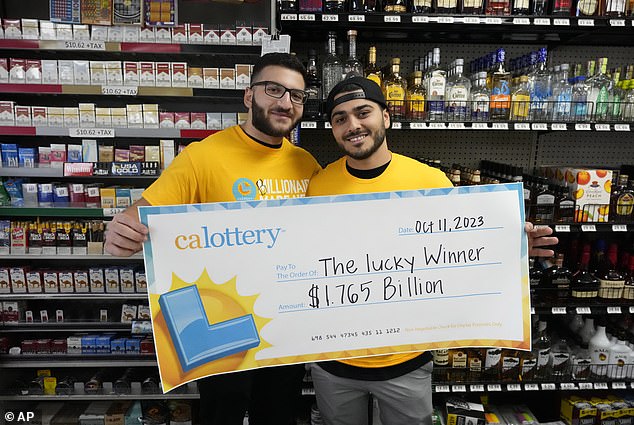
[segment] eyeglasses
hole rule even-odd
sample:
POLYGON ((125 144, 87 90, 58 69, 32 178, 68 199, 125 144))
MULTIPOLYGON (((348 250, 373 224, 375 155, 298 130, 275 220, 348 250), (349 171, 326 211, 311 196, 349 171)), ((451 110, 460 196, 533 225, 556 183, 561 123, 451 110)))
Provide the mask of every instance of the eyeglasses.
POLYGON ((271 97, 279 99, 283 97, 286 93, 286 92, 290 93, 290 99, 292 103, 299 104, 305 104, 309 96, 307 92, 299 89, 289 89, 282 85, 275 82, 269 81, 261 81, 255 83, 251 85, 251 89, 256 86, 263 85, 265 93, 271 97))

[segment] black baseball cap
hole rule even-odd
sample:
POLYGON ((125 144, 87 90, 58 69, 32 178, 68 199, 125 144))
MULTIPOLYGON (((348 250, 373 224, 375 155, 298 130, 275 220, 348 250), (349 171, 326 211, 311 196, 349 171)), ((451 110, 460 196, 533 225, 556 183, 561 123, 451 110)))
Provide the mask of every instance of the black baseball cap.
POLYGON ((367 99, 379 104, 387 110, 386 100, 379 85, 373 81, 363 77, 356 76, 347 78, 335 85, 330 92, 326 101, 325 111, 330 122, 333 109, 338 105, 351 100, 360 99, 367 99), (350 84, 359 88, 352 91, 349 89, 350 84), (335 99, 341 92, 346 94, 335 99))

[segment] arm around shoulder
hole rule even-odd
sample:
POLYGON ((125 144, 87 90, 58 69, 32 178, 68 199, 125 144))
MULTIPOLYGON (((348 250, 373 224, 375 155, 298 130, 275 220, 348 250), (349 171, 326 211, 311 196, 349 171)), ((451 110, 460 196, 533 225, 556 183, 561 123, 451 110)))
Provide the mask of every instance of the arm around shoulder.
POLYGON ((112 221, 108 223, 107 228, 105 246, 105 251, 116 256, 127 257, 137 252, 141 251, 143 242, 147 239, 148 228, 141 223, 138 216, 138 207, 152 205, 142 197, 124 211, 114 216, 112 221))

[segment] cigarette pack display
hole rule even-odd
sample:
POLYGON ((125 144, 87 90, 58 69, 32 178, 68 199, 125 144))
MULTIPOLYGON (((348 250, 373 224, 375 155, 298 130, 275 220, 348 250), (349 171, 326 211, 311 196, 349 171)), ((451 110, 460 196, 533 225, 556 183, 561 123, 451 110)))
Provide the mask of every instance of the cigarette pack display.
POLYGON ((66 84, 71 85, 75 83, 74 74, 74 65, 72 60, 57 60, 58 68, 58 80, 59 84, 66 84))
POLYGON ((141 145, 130 145, 129 148, 129 160, 135 162, 143 162, 145 159, 145 147, 141 145))
POLYGON ((50 183, 38 183, 38 203, 44 207, 52 205, 53 201, 53 185, 50 183))
POLYGON ((119 272, 118 268, 114 267, 107 267, 104 271, 106 284, 105 288, 107 293, 120 293, 120 287, 119 272))
POLYGON ((143 116, 143 128, 159 128, 159 111, 158 104, 142 104, 143 116))
POLYGON ((78 335, 73 335, 75 336, 71 336, 67 337, 66 342, 66 350, 67 354, 72 354, 76 355, 78 354, 82 354, 82 336, 78 335))
POLYGON ((130 151, 127 149, 115 148, 114 159, 119 162, 129 162, 130 160, 130 151))
POLYGON ((184 129, 189 129, 190 127, 190 113, 188 112, 175 112, 174 116, 175 118, 175 128, 184 129))
POLYGON ((0 125, 9 126, 14 126, 14 102, 10 101, 0 101, 0 125))
POLYGON ((106 84, 107 79, 106 78, 106 61, 90 61, 90 69, 91 85, 102 85, 106 84))
POLYGON ((111 113, 110 108, 96 107, 95 110, 95 126, 103 128, 110 128, 112 125, 111 113))
POLYGON ((71 24, 57 23, 56 24, 56 39, 61 40, 73 40, 73 33, 72 26, 71 24))
MULTIPOLYGON (((125 350, 126 354, 132 355, 136 355, 140 354, 140 341, 142 341, 138 338, 126 338, 125 345, 125 350)), ((132 307, 136 310, 136 306, 133 306, 132 307)))
MULTIPOLYGON (((0 293, 10 293, 11 290, 10 285, 9 269, 5 267, 0 267, 0 293)), ((1 255, 8 255, 9 251, 8 246, 6 250, 7 253, 1 255)))
POLYGON ((155 74, 155 62, 139 62, 140 74, 140 86, 153 87, 156 85, 155 74))
POLYGON ((123 323, 131 323, 137 316, 137 306, 133 305, 123 304, 122 306, 121 321, 123 323))
POLYGON ((74 284, 72 272, 64 271, 58 273, 60 292, 63 293, 74 293, 74 284))
POLYGON ((86 207, 99 207, 101 204, 100 194, 100 190, 101 184, 94 183, 92 184, 88 184, 85 186, 86 200, 86 207))
POLYGON ((140 305, 138 306, 137 315, 138 319, 143 320, 149 320, 151 319, 151 315, 150 310, 148 305, 140 305))
POLYGON ((64 162, 66 162, 67 155, 66 150, 66 144, 50 144, 51 151, 50 158, 51 163, 51 167, 56 168, 62 168, 64 162))
POLYGON ((42 77, 41 60, 35 60, 27 59, 25 66, 25 82, 28 84, 42 84, 42 77))
POLYGON ((91 103, 81 103, 78 105, 79 115, 79 121, 80 127, 85 128, 94 128, 96 124, 95 105, 91 103))
POLYGON ((218 25, 212 24, 203 24, 203 44, 209 44, 216 45, 220 44, 220 31, 218 25))
POLYGON ((254 24, 253 27, 253 44, 256 45, 262 45, 262 44, 264 37, 268 36, 269 34, 268 28, 266 25, 260 24, 254 24))
POLYGON ((20 311, 18 307, 18 301, 4 301, 2 304, 2 317, 4 324, 18 324, 20 317, 20 311))
POLYGON ((111 123, 114 128, 128 128, 127 112, 127 108, 110 108, 111 123))
MULTIPOLYGON (((24 207, 38 207, 38 188, 36 183, 24 183, 22 187, 23 191, 24 207)), ((34 248, 34 245, 30 244, 29 246, 29 250, 31 253, 31 248, 34 248)))
POLYGON ((191 118, 191 128, 194 129, 206 129, 206 113, 204 112, 191 112, 190 116, 191 118))
POLYGON ((83 139, 81 147, 82 147, 82 157, 83 161, 88 162, 98 162, 97 149, 97 141, 94 139, 83 139))
POLYGON ((89 268, 90 291, 94 293, 103 293, 105 288, 105 283, 104 272, 102 268, 89 268))
MULTIPOLYGON (((116 208, 126 208, 131 205, 130 188, 115 188, 116 204, 116 208)), ((124 165, 134 165, 130 163, 124 165)))
POLYGON ((28 148, 18 147, 18 164, 20 168, 34 168, 36 161, 36 148, 28 148))
POLYGON ((75 128, 80 126, 79 117, 79 107, 63 107, 63 121, 64 127, 75 128))
MULTIPOLYGON (((10 252, 10 220, 0 220, 0 255, 8 255, 10 252)), ((0 276, 0 284, 2 283, 1 274, 0 276)), ((6 281, 8 285, 8 280, 6 280, 6 281)))
MULTIPOLYGON (((143 193, 145 189, 141 188, 130 188, 130 198, 132 203, 133 203, 141 199, 143 193)), ((144 163, 141 165, 154 164, 158 164, 156 163, 144 163)), ((142 171, 142 175, 144 175, 143 173, 142 171)))
POLYGON ((203 72, 203 68, 197 67, 190 67, 188 70, 187 86, 193 88, 204 88, 203 72))
POLYGON ((58 276, 57 272, 53 271, 43 271, 44 291, 47 293, 58 293, 59 291, 58 276))
POLYGON ((123 42, 123 28, 120 26, 115 26, 117 25, 108 27, 108 41, 111 42, 123 42))
POLYGON ((173 160, 175 155, 174 144, 174 140, 160 140, 161 164, 161 169, 166 169, 170 165, 173 160))
POLYGON ((160 147, 159 146, 151 145, 147 145, 149 146, 145 146, 145 160, 151 162, 160 162, 161 160, 160 151, 160 147))
POLYGON ((9 81, 9 69, 8 60, 5 58, 0 58, 0 83, 8 83, 9 81))
POLYGON ((221 130, 222 128, 222 114, 220 113, 207 113, 206 115, 207 125, 207 129, 214 130, 221 130))
MULTIPOLYGON (((53 186, 53 202, 56 204, 68 204, 70 201, 70 196, 69 189, 67 184, 55 183, 53 186)), ((58 230, 58 237, 59 235, 59 228, 58 230)))
POLYGON ((126 108, 127 118, 127 128, 143 128, 143 109, 142 105, 132 105, 128 104, 126 108))
POLYGON ((31 114, 31 108, 28 106, 15 106, 15 126, 24 126, 29 127, 32 125, 31 114))
POLYGON ((140 68, 138 62, 128 61, 123 62, 124 72, 124 86, 139 86, 140 80, 140 68))
POLYGON ((203 72, 204 88, 216 89, 220 88, 219 76, 219 72, 218 68, 203 68, 203 72))
POLYGON ((121 292, 128 293, 135 293, 134 278, 134 269, 126 267, 121 267, 120 272, 121 292))
POLYGON ((235 72, 235 68, 219 68, 220 78, 220 89, 236 89, 235 72))
POLYGON ((22 39, 29 40, 37 40, 40 38, 39 29, 39 23, 37 19, 31 19, 21 18, 22 34, 22 39))
POLYGON ((26 61, 25 59, 21 59, 11 58, 9 61, 9 83, 16 84, 24 84, 26 79, 25 73, 26 61))
POLYGON ((85 60, 74 60, 73 63, 74 80, 74 84, 79 85, 90 85, 91 82, 90 77, 90 68, 89 61, 85 60))
POLYGON ((140 41, 140 28, 135 26, 125 26, 123 29, 123 41, 125 42, 132 43, 136 43, 140 41))
POLYGON ((159 122, 160 120, 159 127, 162 128, 174 128, 174 113, 172 112, 160 112, 159 115, 159 122))
POLYGON ((175 43, 182 44, 186 44, 188 41, 187 29, 185 25, 177 25, 172 28, 172 42, 175 43))
POLYGON ((251 26, 243 22, 239 22, 236 26, 236 43, 239 45, 253 45, 253 39, 252 30, 251 26))
MULTIPOLYGON (((112 335, 98 335, 96 338, 96 353, 99 354, 110 354, 111 346, 112 335)), ((105 406, 107 407, 109 404, 105 406)))
POLYGON ((88 25, 80 24, 74 24, 73 27, 73 39, 75 40, 79 40, 86 41, 90 40, 90 30, 88 25))
POLYGON ((106 61, 106 79, 108 85, 123 85, 123 78, 122 65, 120 61, 106 61))
MULTIPOLYGON (((11 286, 13 293, 27 293, 26 274, 25 269, 22 267, 11 267, 9 270, 11 286)), ((17 253, 26 254, 26 249, 23 253, 18 250, 17 253)), ((12 254, 14 251, 14 247, 12 242, 12 254)))
POLYGON ((96 354, 96 341, 97 335, 86 335, 81 337, 81 354, 96 354))
POLYGON ((236 45, 237 43, 236 34, 236 30, 234 27, 230 26, 225 26, 220 29, 220 44, 225 45, 236 45))
POLYGON ((247 64, 235 64, 235 89, 245 89, 250 86, 251 70, 250 72, 251 67, 247 64))
POLYGON ((114 147, 111 145, 105 145, 102 144, 98 145, 98 162, 113 162, 114 160, 114 147))
POLYGON ((158 27, 160 28, 156 28, 156 34, 155 32, 156 42, 159 43, 172 43, 172 41, 171 32, 169 28, 162 28, 158 27))
POLYGON ((2 167, 15 168, 19 167, 19 157, 17 144, 3 143, 0 146, 2 158, 2 167))
POLYGON ((45 127, 48 126, 47 107, 38 107, 34 106, 31 108, 32 114, 32 125, 35 126, 45 127))
POLYGON ((44 84, 58 84, 58 64, 57 60, 41 60, 42 82, 44 84))
POLYGON ((43 285, 41 273, 38 271, 30 271, 26 273, 27 287, 28 293, 43 293, 43 285))
POLYGON ((51 127, 64 127, 64 108, 60 107, 48 107, 48 125, 51 127))
POLYGON ((101 208, 114 208, 116 204, 116 192, 114 188, 101 188, 100 190, 101 204, 101 208))
POLYGON ((248 113, 244 113, 240 112, 236 114, 238 115, 237 116, 238 124, 241 125, 245 124, 248 118, 248 113))
POLYGON ((4 38, 9 39, 22 39, 21 21, 18 19, 3 19, 4 38))
POLYGON ((67 161, 70 162, 82 162, 82 145, 70 144, 67 147, 67 161))
POLYGON ((204 41, 203 36, 203 28, 202 24, 186 24, 188 33, 188 42, 191 44, 203 44, 204 41))
POLYGON ((104 26, 91 26, 91 40, 94 41, 108 41, 108 27, 104 26))
POLYGON ((171 62, 156 62, 156 87, 171 87, 172 83, 171 72, 171 62))
POLYGON ((237 114, 235 113, 222 113, 222 128, 224 129, 237 125, 237 114))
POLYGON ((57 39, 55 23, 48 21, 40 21, 40 40, 55 40, 57 39))
POLYGON ((157 30, 153 27, 142 27, 140 32, 139 41, 149 43, 155 43, 156 41, 156 34, 155 30, 157 30))

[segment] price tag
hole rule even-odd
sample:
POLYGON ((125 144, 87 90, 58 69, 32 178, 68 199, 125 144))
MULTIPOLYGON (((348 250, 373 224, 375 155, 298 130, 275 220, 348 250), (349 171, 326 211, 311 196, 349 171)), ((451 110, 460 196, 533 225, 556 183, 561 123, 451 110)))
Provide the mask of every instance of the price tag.
POLYGON ((514 129, 517 130, 530 130, 531 128, 529 123, 515 123, 514 125, 514 129))
POLYGON ((563 123, 553 123, 551 127, 552 130, 555 131, 565 131, 569 128, 567 128, 567 124, 563 123))
POLYGON ((552 307, 551 310, 552 314, 567 314, 567 312, 566 307, 552 307))
POLYGON ((452 392, 456 393, 457 392, 466 392, 466 386, 464 385, 452 385, 452 392))
POLYGON ((606 309, 608 314, 621 314, 622 312, 621 307, 619 306, 608 306, 606 309))
POLYGON ((71 41, 66 41, 60 42, 58 48, 62 50, 84 50, 101 51, 105 51, 105 42, 101 41, 91 41, 73 40, 71 41))
POLYGON ((521 391, 521 385, 519 384, 507 384, 507 391, 521 391))
POLYGON ((410 124, 410 129, 418 130, 427 128, 425 123, 415 122, 411 123, 410 124))
POLYGON ((584 232, 596 232, 596 226, 594 225, 581 225, 581 230, 584 232))
POLYGON ((397 15, 388 15, 384 16, 384 22, 387 23, 400 23, 401 21, 401 17, 397 15))
POLYGON ((394 129, 401 129, 402 127, 402 123, 400 122, 393 122, 391 128, 394 129))
POLYGON ((538 391, 539 389, 539 385, 537 384, 525 384, 524 387, 525 390, 528 391, 538 391))
POLYGON ((532 129, 536 131, 546 131, 548 128, 546 123, 533 123, 532 125, 532 129))
POLYGON ((450 387, 447 385, 437 385, 435 388, 435 392, 438 393, 446 393, 450 392, 450 387))
POLYGON ((612 231, 615 232, 627 232, 627 225, 625 224, 613 224, 612 227, 612 231))
POLYGON ((493 129, 496 130, 508 130, 508 123, 493 123, 493 129))
POLYGON ((490 392, 501 391, 501 385, 499 384, 488 384, 487 386, 487 390, 490 392))
POLYGON ((576 313, 579 314, 591 314, 591 308, 589 307, 576 307, 576 313))
POLYGON ((579 19, 578 21, 578 25, 581 26, 587 27, 588 26, 594 26, 594 19, 579 19))
POLYGON ((534 25, 547 26, 551 25, 551 22, 549 18, 535 18, 534 21, 534 25))
POLYGON ((315 21, 315 15, 313 14, 299 14, 299 20, 302 21, 315 21))
POLYGON ((471 128, 473 129, 480 130, 484 130, 488 129, 488 127, 487 123, 484 123, 477 122, 473 123, 471 128))
POLYGON ((304 121, 306 122, 301 122, 301 123, 300 127, 303 128, 312 129, 316 129, 317 127, 317 123, 313 121, 304 121))
POLYGON ((456 130, 465 129, 465 124, 461 122, 459 123, 449 123, 449 129, 454 129, 456 130))
POLYGON ((610 26, 617 27, 624 27, 625 25, 625 20, 621 19, 612 19, 609 21, 610 25, 610 26))
POLYGON ((615 124, 614 127, 615 131, 630 131, 630 124, 615 124))
POLYGON ((591 390, 593 387, 592 383, 586 382, 580 382, 579 384, 578 382, 579 389, 584 390, 591 390))
POLYGON ((348 22, 365 22, 365 15, 349 15, 348 18, 348 22))
POLYGON ((475 384, 477 385, 470 385, 470 391, 473 392, 484 392, 484 387, 483 385, 479 385, 475 384))
POLYGON ((470 16, 471 17, 466 17, 464 18, 464 22, 467 24, 478 24, 480 23, 480 19, 478 17, 474 17, 470 16))
POLYGON ((626 385, 625 382, 613 382, 612 385, 612 389, 626 389, 626 385))
POLYGON ((541 386, 542 390, 556 390, 556 385, 553 383, 542 383, 541 386))
POLYGON ((595 124, 595 130, 598 131, 610 131, 610 125, 608 124, 595 124))
POLYGON ((570 24, 570 20, 566 18, 555 18, 553 22, 554 25, 557 26, 569 26, 570 24))
POLYGON ((332 128, 330 122, 326 121, 324 124, 324 128, 329 129, 331 129, 332 128))
POLYGON ((531 307, 530 312, 533 316, 535 313, 535 308, 533 307, 531 307))
POLYGON ((578 123, 576 124, 575 125, 575 130, 580 131, 590 131, 591 129, 591 128, 590 124, 586 123, 578 123))
POLYGON ((281 20, 284 21, 296 21, 297 19, 297 14, 282 14, 281 16, 281 20))
POLYGON ((607 390, 608 388, 608 384, 605 382, 597 382, 599 383, 594 383, 594 389, 602 389, 607 390))
POLYGON ((118 86, 101 86, 101 95, 117 95, 134 96, 138 96, 138 87, 118 86))
POLYGON ((516 25, 530 25, 530 19, 528 18, 514 18, 513 20, 513 24, 516 25))
POLYGON ((104 217, 112 217, 117 214, 122 212, 126 209, 124 208, 105 208, 104 207, 103 212, 104 217))
POLYGON ((454 17, 443 16, 438 18, 438 22, 444 24, 453 24, 454 22, 454 17))
POLYGON ((69 128, 69 137, 77 138, 82 137, 107 138, 115 138, 115 130, 111 128, 69 128))
POLYGON ((446 129, 446 123, 435 122, 431 122, 430 124, 429 122, 429 128, 432 129, 446 129))
POLYGON ((323 14, 321 18, 323 22, 337 22, 339 21, 339 17, 338 15, 330 14, 323 14))
POLYGON ((429 21, 429 17, 425 16, 413 16, 412 19, 412 23, 428 23, 429 21))
POLYGON ((564 390, 576 390, 577 388, 575 384, 573 383, 561 383, 561 389, 564 390))
POLYGON ((485 18, 485 24, 491 24, 498 25, 502 24, 502 19, 498 17, 489 17, 485 18))
POLYGON ((555 232, 562 233, 571 231, 570 225, 555 225, 555 232))

